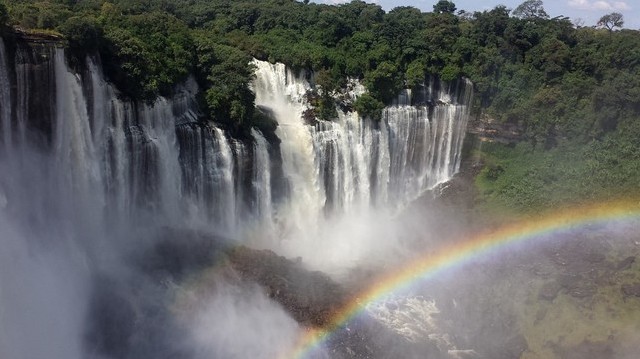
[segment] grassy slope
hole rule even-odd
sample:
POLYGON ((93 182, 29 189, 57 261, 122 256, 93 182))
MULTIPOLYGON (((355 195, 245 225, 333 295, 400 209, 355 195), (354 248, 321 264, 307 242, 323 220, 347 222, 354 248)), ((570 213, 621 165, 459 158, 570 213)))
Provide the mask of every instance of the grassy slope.
POLYGON ((551 210, 579 203, 609 200, 638 192, 638 179, 637 158, 621 156, 613 160, 605 153, 591 144, 584 145, 567 143, 549 150, 534 147, 523 142, 513 146, 494 143, 484 143, 479 146, 474 155, 484 163, 484 167, 476 179, 475 183, 478 194, 478 210, 493 215, 519 215, 534 214, 542 210, 551 210))

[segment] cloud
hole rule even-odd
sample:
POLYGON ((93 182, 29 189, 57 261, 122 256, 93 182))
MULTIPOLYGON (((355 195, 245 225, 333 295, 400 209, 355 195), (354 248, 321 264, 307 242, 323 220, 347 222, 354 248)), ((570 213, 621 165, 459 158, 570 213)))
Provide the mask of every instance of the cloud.
POLYGON ((599 0, 595 1, 585 0, 569 0, 568 4, 570 7, 582 10, 595 11, 614 11, 629 10, 630 6, 624 1, 607 1, 599 0))

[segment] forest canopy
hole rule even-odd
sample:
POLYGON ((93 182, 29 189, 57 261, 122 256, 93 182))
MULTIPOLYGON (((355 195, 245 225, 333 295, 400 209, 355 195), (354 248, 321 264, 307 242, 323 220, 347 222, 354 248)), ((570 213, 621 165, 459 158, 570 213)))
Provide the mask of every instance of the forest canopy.
POLYGON ((448 81, 464 76, 474 83, 477 96, 475 107, 501 120, 521 123, 532 142, 549 142, 567 136, 589 139, 601 136, 629 117, 638 117, 640 110, 639 81, 640 36, 638 31, 628 30, 611 31, 622 25, 622 15, 615 13, 603 16, 599 27, 576 27, 565 17, 549 18, 540 0, 527 0, 513 10, 500 6, 486 11, 470 13, 457 9, 453 2, 442 0, 434 3, 432 12, 424 12, 412 7, 402 6, 386 12, 378 5, 356 0, 338 6, 288 0, 147 0, 77 0, 17 0, 6 3, 0 14, 4 22, 23 28, 59 31, 68 39, 69 46, 80 53, 99 53, 110 78, 126 94, 135 98, 149 98, 168 93, 175 84, 194 73, 204 91, 203 100, 210 116, 220 121, 236 124, 251 123, 253 100, 248 84, 251 79, 250 57, 282 62, 295 69, 308 69, 325 74, 322 85, 330 92, 344 84, 349 77, 362 79, 372 96, 365 101, 367 107, 377 109, 390 102, 401 89, 419 86, 427 75, 434 75, 448 81))

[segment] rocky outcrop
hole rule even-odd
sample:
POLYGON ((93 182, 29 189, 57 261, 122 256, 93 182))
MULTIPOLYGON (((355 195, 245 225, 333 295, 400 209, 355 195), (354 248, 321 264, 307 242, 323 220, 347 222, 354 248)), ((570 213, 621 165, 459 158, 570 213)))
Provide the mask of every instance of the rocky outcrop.
POLYGON ((504 123, 484 115, 469 122, 467 129, 468 133, 476 136, 480 141, 497 142, 507 144, 516 143, 522 141, 524 138, 524 133, 523 129, 520 125, 512 123, 504 123))
POLYGON ((293 261, 277 255, 273 252, 268 250, 255 250, 243 246, 235 248, 228 253, 229 264, 243 279, 256 282, 265 288, 269 297, 278 302, 291 313, 298 322, 305 325, 315 327, 321 327, 329 324, 334 315, 346 302, 348 298, 346 290, 321 272, 305 270, 300 261, 293 261))

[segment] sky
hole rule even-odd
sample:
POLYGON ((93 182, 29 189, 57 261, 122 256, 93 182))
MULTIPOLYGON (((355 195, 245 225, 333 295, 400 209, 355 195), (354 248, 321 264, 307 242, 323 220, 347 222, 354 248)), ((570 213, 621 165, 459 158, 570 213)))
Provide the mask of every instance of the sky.
MULTIPOLYGON (((569 18, 575 23, 579 18, 582 26, 591 26, 596 24, 601 16, 613 12, 618 12, 624 15, 624 27, 631 29, 640 29, 640 0, 626 0, 622 1, 612 0, 548 0, 543 2, 546 12, 552 17, 561 16, 565 16, 569 18)), ((498 5, 504 5, 511 9, 516 7, 525 0, 453 0, 458 10, 465 10, 471 12, 476 11, 489 10, 498 5)), ((378 3, 387 11, 398 6, 413 6, 425 11, 433 11, 433 6, 438 0, 366 0, 364 1, 378 3)), ((351 0, 317 0, 317 2, 332 3, 334 4, 348 2, 351 0)))

